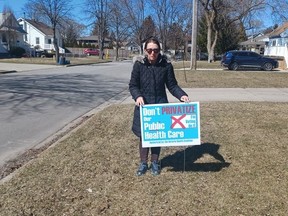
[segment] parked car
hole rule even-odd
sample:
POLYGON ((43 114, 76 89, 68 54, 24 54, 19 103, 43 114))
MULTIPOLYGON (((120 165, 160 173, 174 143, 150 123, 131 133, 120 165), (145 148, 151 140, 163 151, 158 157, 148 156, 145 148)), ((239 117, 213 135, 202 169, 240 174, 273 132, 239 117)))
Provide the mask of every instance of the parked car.
POLYGON ((182 52, 178 52, 174 57, 175 60, 178 61, 183 61, 184 59, 184 53, 182 52))
POLYGON ((208 60, 208 54, 207 53, 199 52, 197 54, 197 60, 208 60))
POLYGON ((95 55, 99 55, 99 50, 97 49, 91 48, 88 48, 84 49, 84 54, 88 55, 86 56, 95 55))
POLYGON ((39 50, 35 52, 35 56, 37 57, 46 58, 44 57, 51 58, 55 55, 55 51, 48 52, 47 50, 39 50))
POLYGON ((222 67, 226 67, 230 70, 236 70, 240 68, 250 68, 259 69, 267 71, 270 71, 275 68, 278 68, 278 61, 274 59, 266 57, 263 56, 255 52, 249 51, 227 51, 223 56, 221 62, 222 67))

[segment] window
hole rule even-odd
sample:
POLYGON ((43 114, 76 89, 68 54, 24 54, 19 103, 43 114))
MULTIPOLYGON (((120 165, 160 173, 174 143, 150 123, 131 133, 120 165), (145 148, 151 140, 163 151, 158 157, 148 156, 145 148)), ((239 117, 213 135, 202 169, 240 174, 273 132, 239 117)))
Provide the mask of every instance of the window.
POLYGON ((51 44, 52 43, 51 39, 46 40, 49 41, 46 43, 51 44))
POLYGON ((7 43, 7 39, 5 34, 2 34, 2 41, 3 43, 7 43))
POLYGON ((256 58, 261 57, 256 53, 250 53, 250 56, 256 58))
POLYGON ((36 44, 40 44, 40 38, 38 37, 36 37, 36 44))
MULTIPOLYGON (((27 33, 27 24, 28 23, 24 22, 24 29, 27 33)), ((26 41, 27 43, 28 37, 27 39, 27 34, 25 34, 24 38, 25 36, 24 41, 26 41)))
POLYGON ((248 53, 246 52, 240 52, 239 51, 238 56, 243 56, 244 57, 248 56, 248 53))

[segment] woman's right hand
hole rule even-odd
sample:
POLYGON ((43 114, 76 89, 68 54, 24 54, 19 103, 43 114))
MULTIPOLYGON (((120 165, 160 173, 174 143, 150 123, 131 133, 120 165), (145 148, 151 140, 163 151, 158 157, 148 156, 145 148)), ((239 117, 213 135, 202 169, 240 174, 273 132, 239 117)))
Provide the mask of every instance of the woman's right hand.
POLYGON ((141 96, 137 98, 135 104, 138 106, 144 105, 144 101, 143 96, 142 98, 141 96))

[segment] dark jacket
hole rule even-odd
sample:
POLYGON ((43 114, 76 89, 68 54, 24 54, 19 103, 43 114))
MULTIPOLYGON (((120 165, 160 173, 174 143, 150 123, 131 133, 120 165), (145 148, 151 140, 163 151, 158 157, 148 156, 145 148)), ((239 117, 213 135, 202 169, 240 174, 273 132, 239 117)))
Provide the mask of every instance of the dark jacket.
MULTIPOLYGON (((167 87, 171 94, 180 100, 183 95, 187 95, 178 85, 175 76, 173 67, 171 63, 167 61, 166 57, 159 54, 158 60, 155 65, 151 65, 148 61, 146 57, 141 60, 137 60, 134 64, 129 85, 129 89, 133 99, 136 101, 137 98, 141 96, 143 97, 145 104, 151 104, 168 103, 167 95, 166 93, 165 86, 167 87)), ((137 106, 135 106, 134 111, 132 130, 136 136, 141 137, 140 112, 140 108, 137 106)))

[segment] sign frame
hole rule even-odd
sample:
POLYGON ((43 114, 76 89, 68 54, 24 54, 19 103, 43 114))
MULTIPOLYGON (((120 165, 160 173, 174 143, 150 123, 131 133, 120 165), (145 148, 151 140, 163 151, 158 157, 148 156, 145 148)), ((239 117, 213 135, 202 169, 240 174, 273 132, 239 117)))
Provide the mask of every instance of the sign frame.
POLYGON ((159 147, 180 146, 199 145, 201 144, 200 123, 200 102, 193 102, 185 103, 181 103, 174 103, 152 104, 144 105, 140 106, 140 113, 141 135, 142 147, 159 147))

